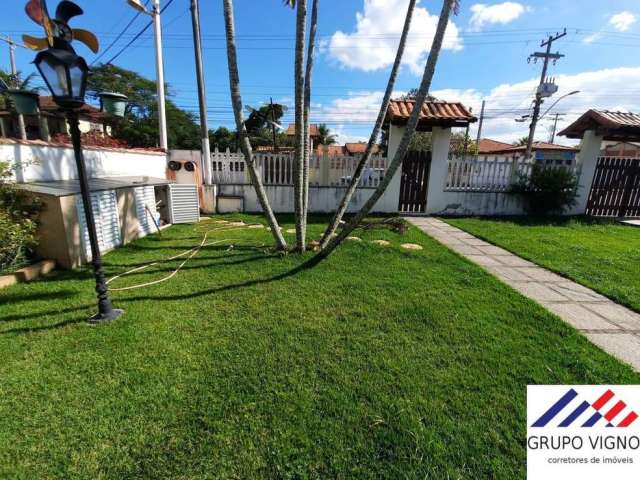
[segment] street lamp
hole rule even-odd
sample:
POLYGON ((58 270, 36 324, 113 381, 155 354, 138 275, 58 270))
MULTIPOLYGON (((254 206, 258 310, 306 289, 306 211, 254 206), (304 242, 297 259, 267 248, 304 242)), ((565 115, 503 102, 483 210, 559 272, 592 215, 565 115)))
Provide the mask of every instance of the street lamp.
POLYGON ((50 92, 54 101, 65 115, 69 124, 79 179, 81 194, 88 231, 98 299, 98 313, 89 320, 94 323, 99 323, 114 320, 123 314, 123 310, 114 309, 108 297, 108 291, 104 274, 86 168, 82 150, 78 111, 85 103, 85 95, 89 70, 86 61, 76 53, 71 45, 72 41, 77 40, 85 44, 96 54, 99 49, 99 42, 93 33, 85 30, 70 28, 67 21, 84 13, 79 6, 68 0, 60 2, 55 13, 55 18, 50 18, 45 0, 29 0, 25 9, 28 16, 45 30, 46 38, 36 38, 24 34, 23 39, 28 47, 39 52, 34 61, 50 92))
POLYGON ((83 155, 79 125, 78 109, 84 105, 87 80, 89 69, 84 59, 78 56, 69 45, 67 49, 50 48, 37 54, 34 62, 52 95, 53 99, 65 114, 68 121, 73 145, 86 221, 88 229, 98 300, 98 313, 89 319, 93 323, 98 323, 115 320, 123 314, 123 310, 113 308, 108 296, 108 290, 105 279, 92 206, 86 168, 83 155))
POLYGON ((539 120, 542 120, 559 102, 565 98, 579 93, 581 91, 577 90, 568 93, 558 98, 543 114, 540 118, 539 120))

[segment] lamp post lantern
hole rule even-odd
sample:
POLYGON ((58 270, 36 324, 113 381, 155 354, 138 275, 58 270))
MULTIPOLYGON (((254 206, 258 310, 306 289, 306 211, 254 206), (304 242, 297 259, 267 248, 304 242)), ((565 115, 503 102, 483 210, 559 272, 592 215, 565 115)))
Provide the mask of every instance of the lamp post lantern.
POLYGON ((89 237, 98 299, 98 313, 89 319, 93 324, 115 320, 123 314, 123 310, 113 308, 108 296, 108 289, 106 284, 93 211, 87 172, 82 149, 79 125, 78 109, 84 105, 89 69, 85 60, 76 54, 70 43, 74 35, 65 22, 73 16, 82 14, 81 8, 70 2, 62 2, 58 8, 56 20, 52 20, 48 17, 45 0, 36 1, 32 0, 27 5, 35 5, 40 7, 40 14, 48 36, 48 48, 39 52, 34 62, 45 82, 55 102, 65 114, 69 125, 78 173, 81 194, 89 237))

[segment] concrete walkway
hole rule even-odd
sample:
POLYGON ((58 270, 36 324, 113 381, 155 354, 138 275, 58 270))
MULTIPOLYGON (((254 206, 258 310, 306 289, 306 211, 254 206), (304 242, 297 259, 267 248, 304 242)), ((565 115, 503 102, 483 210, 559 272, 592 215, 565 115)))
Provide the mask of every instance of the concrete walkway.
POLYGON ((640 315, 585 287, 527 261, 503 249, 475 237, 438 219, 419 217, 406 217, 407 220, 444 245, 487 270, 503 282, 546 308, 580 331, 594 343, 612 355, 640 371, 640 315))

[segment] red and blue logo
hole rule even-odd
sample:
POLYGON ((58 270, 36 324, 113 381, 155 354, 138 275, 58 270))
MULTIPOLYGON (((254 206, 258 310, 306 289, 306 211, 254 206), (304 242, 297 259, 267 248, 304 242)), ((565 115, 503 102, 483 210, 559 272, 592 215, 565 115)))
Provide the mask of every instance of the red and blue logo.
POLYGON ((601 426, 621 428, 629 427, 639 417, 635 411, 629 409, 624 401, 617 399, 613 391, 608 389, 592 403, 585 401, 581 402, 571 410, 570 404, 579 399, 576 390, 571 388, 542 415, 530 427, 539 427, 556 426, 562 428, 573 426, 587 427, 601 426))

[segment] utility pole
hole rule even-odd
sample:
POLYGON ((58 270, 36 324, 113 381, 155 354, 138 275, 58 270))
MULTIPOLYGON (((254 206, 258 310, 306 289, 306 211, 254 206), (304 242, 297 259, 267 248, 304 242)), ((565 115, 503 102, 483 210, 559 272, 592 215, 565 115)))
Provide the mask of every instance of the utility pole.
POLYGON ((201 39, 200 23, 199 0, 191 0, 191 9, 193 30, 196 70, 197 78, 200 113, 201 136, 202 152, 202 165, 204 176, 205 185, 211 185, 212 181, 212 176, 211 153, 209 136, 205 86, 201 39))
POLYGON ((164 76, 164 71, 162 45, 162 36, 161 17, 160 0, 153 0, 153 9, 150 13, 140 0, 128 0, 129 5, 138 11, 151 17, 154 24, 154 30, 156 58, 158 109, 159 133, 160 147, 165 150, 168 150, 166 110, 166 98, 164 76))
MULTIPOLYGON (((17 74, 18 74, 16 61, 15 54, 16 44, 10 37, 0 36, 0 40, 2 40, 9 45, 10 63, 11 72, 14 79, 17 79, 17 74)), ((18 122, 20 138, 23 140, 27 140, 26 127, 23 114, 18 114, 18 122)))
POLYGON ((270 109, 272 124, 273 143, 274 149, 274 153, 278 153, 279 149, 278 148, 277 141, 276 126, 275 109, 272 97, 270 97, 270 109))
POLYGON ((525 152, 525 159, 528 159, 531 155, 534 138, 537 124, 540 113, 541 106, 543 102, 543 93, 542 88, 546 81, 549 62, 549 60, 553 60, 555 62, 565 56, 558 53, 551 53, 551 47, 554 42, 567 35, 566 28, 563 33, 553 36, 549 36, 547 40, 541 43, 541 47, 546 47, 546 52, 536 52, 529 56, 529 62, 533 57, 536 62, 538 58, 544 59, 544 63, 540 80, 536 95, 530 128, 526 151, 525 152))
POLYGON ((477 136, 476 145, 476 156, 478 153, 479 145, 481 138, 485 112, 485 108, 486 102, 487 101, 483 100, 482 103, 480 116, 479 121, 477 136))
POLYGON ((552 130, 552 134, 551 136, 550 143, 552 144, 554 143, 556 134, 559 117, 565 115, 562 113, 556 113, 552 130))
POLYGON ((160 138, 160 147, 165 150, 168 150, 168 140, 166 114, 166 104, 164 74, 162 43, 162 33, 160 9, 160 4, 159 0, 153 0, 153 17, 155 33, 156 61, 157 79, 158 111, 160 138))

